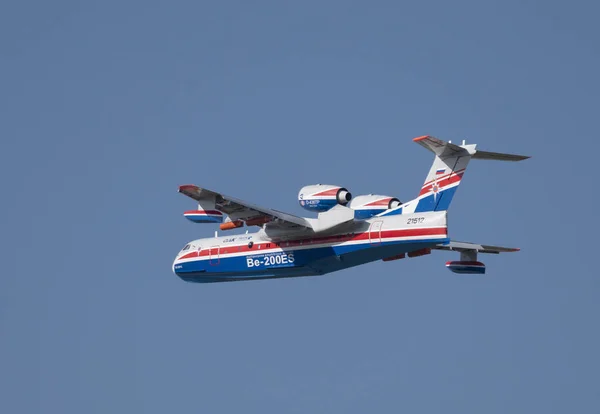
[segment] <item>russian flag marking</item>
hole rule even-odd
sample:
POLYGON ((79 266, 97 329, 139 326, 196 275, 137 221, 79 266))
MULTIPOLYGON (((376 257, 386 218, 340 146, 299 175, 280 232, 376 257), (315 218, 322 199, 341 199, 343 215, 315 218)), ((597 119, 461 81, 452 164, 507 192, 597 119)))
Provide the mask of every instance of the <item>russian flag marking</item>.
POLYGON ((445 173, 446 169, 444 168, 440 168, 442 169, 437 169, 436 171, 436 175, 440 175, 445 173))

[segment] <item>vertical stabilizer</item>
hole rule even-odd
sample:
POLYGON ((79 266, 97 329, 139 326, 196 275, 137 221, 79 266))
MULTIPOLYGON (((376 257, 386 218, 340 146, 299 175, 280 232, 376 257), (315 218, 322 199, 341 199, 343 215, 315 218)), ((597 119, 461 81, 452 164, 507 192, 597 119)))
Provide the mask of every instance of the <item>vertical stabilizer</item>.
POLYGON ((478 151, 475 144, 467 144, 463 141, 462 146, 443 141, 431 136, 421 136, 412 140, 435 154, 433 162, 419 193, 416 198, 396 208, 387 211, 380 214, 382 216, 389 215, 448 210, 455 193, 463 177, 467 167, 471 159, 514 161, 518 161, 530 158, 525 156, 501 153, 478 151))
POLYGON ((433 152, 435 156, 431 167, 414 205, 414 212, 437 211, 447 210, 460 183, 473 154, 476 152, 476 144, 459 146, 449 142, 445 142, 430 136, 423 136, 414 139, 414 141, 433 152))

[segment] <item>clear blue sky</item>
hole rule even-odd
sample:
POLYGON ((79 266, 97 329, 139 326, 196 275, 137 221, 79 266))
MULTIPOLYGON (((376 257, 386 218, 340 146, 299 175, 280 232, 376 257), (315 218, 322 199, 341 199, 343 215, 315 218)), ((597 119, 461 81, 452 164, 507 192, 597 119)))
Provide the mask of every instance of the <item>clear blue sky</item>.
POLYGON ((377 412, 444 413, 598 413, 600 409, 600 278, 595 262, 598 194, 591 174, 596 173, 600 58, 596 2, 461 1, 293 2, 104 1, 4 2, 0 8, 0 114, 2 205, 0 304, 0 411, 8 413, 104 413, 108 412, 181 413, 354 413, 377 412), (521 247, 519 254, 485 257, 489 273, 484 277, 454 276, 443 265, 456 256, 446 253, 388 263, 380 262, 322 277, 209 285, 183 283, 170 271, 174 255, 190 239, 212 236, 215 227, 190 224, 181 215, 194 204, 175 191, 180 184, 195 183, 263 205, 301 215, 296 192, 305 184, 329 183, 347 186, 354 194, 383 193, 407 200, 415 196, 431 163, 431 154, 410 141, 422 134, 477 143, 485 150, 524 153, 534 157, 520 164, 473 162, 450 210, 450 236, 462 240, 521 247))

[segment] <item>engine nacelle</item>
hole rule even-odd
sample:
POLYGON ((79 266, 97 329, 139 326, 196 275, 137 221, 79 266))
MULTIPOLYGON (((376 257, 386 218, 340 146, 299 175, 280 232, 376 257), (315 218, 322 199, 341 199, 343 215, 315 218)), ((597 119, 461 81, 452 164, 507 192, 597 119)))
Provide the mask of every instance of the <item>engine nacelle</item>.
POLYGON ((450 261, 446 263, 446 267, 451 271, 455 273, 464 274, 485 274, 486 265, 481 262, 477 261, 450 261))
POLYGON ((349 207, 355 210, 355 218, 360 219, 367 219, 386 210, 400 206, 402 203, 397 198, 381 195, 371 195, 361 195, 354 198, 347 207, 349 207))
POLYGON ((322 212, 326 211, 339 204, 345 206, 352 198, 351 193, 346 189, 340 186, 321 184, 302 187, 298 195, 298 201, 303 208, 310 211, 322 212))

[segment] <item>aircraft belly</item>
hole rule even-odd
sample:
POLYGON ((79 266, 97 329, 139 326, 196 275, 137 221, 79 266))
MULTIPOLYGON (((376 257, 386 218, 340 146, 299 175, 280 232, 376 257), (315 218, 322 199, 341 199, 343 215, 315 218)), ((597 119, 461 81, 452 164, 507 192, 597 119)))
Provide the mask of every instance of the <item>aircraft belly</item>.
POLYGON ((329 273, 357 266, 386 258, 392 256, 417 250, 438 244, 441 241, 437 240, 424 240, 405 242, 397 242, 385 243, 376 247, 368 246, 362 249, 349 251, 346 249, 336 249, 337 253, 332 260, 322 261, 313 264, 313 268, 322 274, 329 273))

